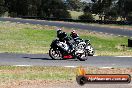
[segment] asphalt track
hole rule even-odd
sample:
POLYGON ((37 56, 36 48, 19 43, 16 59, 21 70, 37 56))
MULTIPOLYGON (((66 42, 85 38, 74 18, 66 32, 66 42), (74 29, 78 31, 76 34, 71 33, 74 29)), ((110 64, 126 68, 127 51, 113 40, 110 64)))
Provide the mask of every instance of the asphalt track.
POLYGON ((117 35, 121 36, 125 36, 132 37, 132 30, 124 29, 126 27, 123 27, 123 28, 119 30, 118 28, 115 28, 101 27, 92 26, 88 24, 71 23, 65 22, 51 21, 47 21, 43 20, 45 21, 39 20, 31 20, 21 19, 7 18, 0 18, 0 21, 9 21, 13 22, 28 23, 33 24, 46 25, 50 26, 63 27, 70 28, 79 29, 92 31, 105 33, 117 35))
POLYGON ((48 54, 18 54, 4 53, 0 53, 0 65, 4 65, 19 66, 57 66, 68 67, 85 66, 103 67, 124 67, 122 68, 127 67, 132 67, 132 57, 122 57, 106 56, 97 56, 87 57, 89 58, 85 61, 80 61, 76 59, 62 60, 52 60, 49 56, 48 54))

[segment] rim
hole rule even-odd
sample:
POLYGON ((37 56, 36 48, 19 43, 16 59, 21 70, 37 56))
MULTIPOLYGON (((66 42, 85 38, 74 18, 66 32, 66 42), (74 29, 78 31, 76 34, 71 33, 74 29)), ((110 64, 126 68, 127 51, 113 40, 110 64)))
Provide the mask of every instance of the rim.
POLYGON ((79 55, 80 60, 85 61, 87 59, 83 58, 87 56, 86 55, 85 53, 79 55))
POLYGON ((81 56, 81 58, 86 57, 86 54, 84 52, 81 56))
POLYGON ((58 59, 62 59, 61 56, 60 51, 56 50, 55 52, 53 49, 50 49, 50 53, 52 57, 52 58, 60 60, 58 59))

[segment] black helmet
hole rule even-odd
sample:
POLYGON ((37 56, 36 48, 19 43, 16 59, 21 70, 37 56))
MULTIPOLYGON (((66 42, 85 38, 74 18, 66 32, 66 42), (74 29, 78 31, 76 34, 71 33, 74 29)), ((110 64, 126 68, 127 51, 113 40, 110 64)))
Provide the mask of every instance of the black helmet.
POLYGON ((58 35, 61 31, 62 33, 62 29, 57 29, 57 33, 58 35))
POLYGON ((57 28, 57 32, 61 31, 63 30, 59 28, 58 30, 57 28))

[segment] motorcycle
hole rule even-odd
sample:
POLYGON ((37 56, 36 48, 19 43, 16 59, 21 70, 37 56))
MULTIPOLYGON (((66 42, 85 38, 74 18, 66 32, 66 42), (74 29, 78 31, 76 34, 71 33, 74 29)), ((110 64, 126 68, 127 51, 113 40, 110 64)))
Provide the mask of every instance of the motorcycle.
POLYGON ((53 40, 50 46, 51 47, 49 51, 49 55, 52 59, 56 60, 71 59, 79 59, 81 61, 85 61, 86 59, 86 52, 84 48, 82 48, 82 46, 84 43, 85 42, 80 42, 77 48, 74 44, 74 51, 69 53, 70 52, 66 52, 71 50, 69 45, 67 44, 65 43, 67 42, 60 42, 59 39, 54 39, 56 40, 53 40))
POLYGON ((93 56, 95 53, 95 51, 90 42, 90 40, 84 40, 80 38, 78 38, 74 39, 74 40, 76 44, 77 47, 79 43, 79 47, 82 42, 83 42, 83 47, 86 51, 86 55, 89 56, 93 56))

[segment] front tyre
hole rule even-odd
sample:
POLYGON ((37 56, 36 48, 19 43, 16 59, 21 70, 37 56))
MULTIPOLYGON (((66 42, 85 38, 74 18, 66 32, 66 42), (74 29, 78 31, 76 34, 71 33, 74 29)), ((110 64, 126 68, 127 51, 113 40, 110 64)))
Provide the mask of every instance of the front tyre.
POLYGON ((61 60, 62 58, 62 56, 59 50, 56 49, 55 51, 53 48, 50 48, 49 52, 49 56, 54 60, 61 60))
POLYGON ((94 48, 92 46, 88 46, 87 45, 86 50, 88 56, 93 56, 95 53, 94 48))
POLYGON ((94 53, 96 52, 92 51, 91 53, 88 53, 88 56, 94 56, 94 53))

